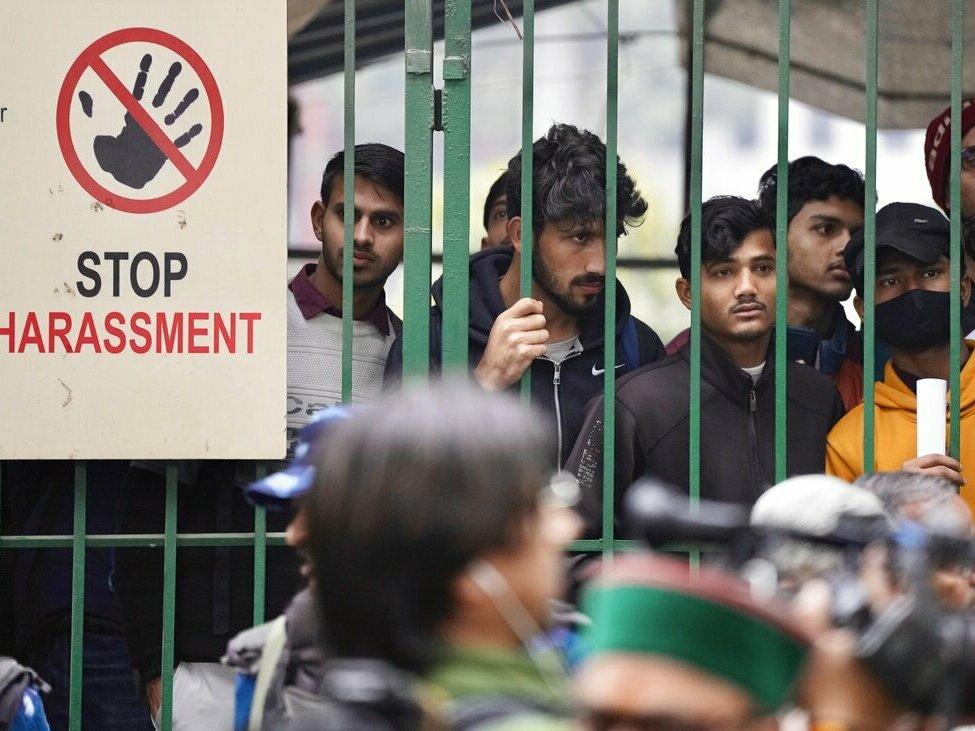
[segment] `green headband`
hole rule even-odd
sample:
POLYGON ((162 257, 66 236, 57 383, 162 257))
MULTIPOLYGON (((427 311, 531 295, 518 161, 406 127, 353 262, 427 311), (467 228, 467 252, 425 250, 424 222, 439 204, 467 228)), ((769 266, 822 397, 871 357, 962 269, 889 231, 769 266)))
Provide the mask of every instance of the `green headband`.
POLYGON ((769 623, 729 606, 667 588, 639 585, 616 585, 595 587, 585 596, 583 609, 593 622, 586 635, 587 652, 592 655, 616 651, 652 654, 685 662, 709 674, 726 680, 744 689, 763 711, 775 711, 784 703, 805 660, 806 648, 801 641, 769 623))

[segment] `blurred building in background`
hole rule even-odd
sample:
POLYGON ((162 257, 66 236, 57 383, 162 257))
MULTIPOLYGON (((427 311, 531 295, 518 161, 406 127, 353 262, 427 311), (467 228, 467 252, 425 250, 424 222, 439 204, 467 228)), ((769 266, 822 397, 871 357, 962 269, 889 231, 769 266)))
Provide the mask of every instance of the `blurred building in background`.
MULTIPOLYGON (((619 152, 651 206, 644 224, 619 241, 620 258, 672 259, 678 225, 684 213, 684 140, 686 80, 674 3, 621 0, 619 87, 619 152)), ((553 121, 571 122, 605 136, 606 25, 604 0, 580 0, 537 14, 535 25, 535 138, 543 134, 553 121)), ((512 27, 499 22, 474 32, 472 42, 471 248, 478 248, 481 235, 481 211, 488 188, 521 144, 521 43, 512 27)), ((775 162, 777 145, 777 102, 775 93, 708 74, 705 78, 705 105, 703 195, 732 194, 754 196, 761 173, 775 162)), ((289 246, 292 272, 304 261, 299 252, 318 256, 307 213, 317 196, 326 159, 341 147, 343 138, 343 79, 339 74, 293 85, 290 93, 296 102, 300 131, 292 138, 289 177, 289 246)), ((383 142, 402 148, 404 143, 404 73, 401 53, 360 68, 356 80, 356 142, 383 142)), ((863 169, 865 132, 863 125, 796 101, 791 102, 789 158, 810 154, 863 169)), ((898 199, 932 204, 922 162, 923 129, 878 132, 878 206, 898 199)), ((689 317, 673 292, 677 269, 657 261, 656 267, 620 267, 620 277, 633 300, 634 314, 652 324, 664 340, 688 325, 689 317)), ((434 139, 434 251, 440 251, 443 202, 441 138, 434 139)), ((402 276, 398 272, 387 283, 390 306, 401 311, 402 276)), ((937 80, 937 90, 947 89, 947 78, 937 80)), ((434 55, 441 58, 444 44, 437 42, 434 55)))

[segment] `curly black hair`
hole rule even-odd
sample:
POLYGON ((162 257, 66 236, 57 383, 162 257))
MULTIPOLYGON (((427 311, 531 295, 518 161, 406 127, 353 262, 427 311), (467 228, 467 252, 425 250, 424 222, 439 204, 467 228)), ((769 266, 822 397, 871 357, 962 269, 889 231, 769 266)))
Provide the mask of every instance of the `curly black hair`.
MULTIPOLYGON (((862 208, 865 200, 865 184, 863 174, 859 171, 842 164, 830 164, 815 156, 805 156, 790 162, 788 168, 788 223, 792 220, 809 201, 823 201, 832 196, 856 203, 862 208)), ((776 214, 777 192, 777 165, 772 165, 760 178, 758 193, 758 201, 768 214, 774 218, 776 214)))
MULTIPOLYGON (((568 124, 554 124, 545 135, 533 143, 533 230, 537 238, 547 222, 582 223, 605 220, 606 204, 606 146, 595 134, 568 124)), ((628 227, 639 225, 648 207, 624 165, 617 159, 617 236, 625 235, 628 227)), ((521 152, 509 160, 506 185, 507 211, 509 218, 521 216, 521 152)))

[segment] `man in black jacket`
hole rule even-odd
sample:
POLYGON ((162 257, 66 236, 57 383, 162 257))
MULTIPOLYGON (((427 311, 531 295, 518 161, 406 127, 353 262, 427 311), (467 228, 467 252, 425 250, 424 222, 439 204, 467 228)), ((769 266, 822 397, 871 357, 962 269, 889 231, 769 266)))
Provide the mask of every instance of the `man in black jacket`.
MULTIPOLYGON (((756 203, 735 197, 709 199, 702 207, 701 319, 702 323, 701 394, 701 498, 751 504, 774 480, 774 389, 773 336, 776 290, 775 253, 771 220, 756 203)), ((616 396, 615 501, 618 510, 624 493, 634 481, 647 473, 687 491, 689 487, 689 419, 690 347, 688 343, 677 353, 619 380, 616 396)), ((814 370, 791 362, 787 366, 788 474, 820 473, 824 470, 826 434, 843 413, 842 401, 829 378, 814 370)), ((585 426, 566 467, 578 474, 583 497, 581 506, 589 535, 599 535, 602 500, 602 398, 589 405, 585 426)), ((690 216, 683 220, 676 248, 681 274, 675 286, 684 306, 691 308, 690 216)))
MULTIPOLYGON (((522 233, 521 208, 521 155, 514 156, 508 164, 506 188, 509 246, 494 247, 477 253, 470 259, 469 366, 476 381, 488 391, 516 388, 521 377, 530 368, 532 380, 532 403, 548 415, 558 448, 552 464, 561 468, 578 435, 587 402, 602 390, 604 366, 603 295, 605 280, 605 186, 606 146, 593 133, 559 123, 533 144, 533 297, 520 298, 522 233)), ((654 331, 631 315, 629 300, 621 285, 617 284, 615 345, 617 375, 655 361, 664 354, 663 345, 654 331)), ((622 163, 617 162, 617 236, 626 234, 627 226, 638 224, 648 207, 622 163)), ((442 360, 442 279, 433 286, 430 357, 433 371, 439 371, 442 360)), ((398 383, 402 369, 402 342, 398 337, 387 360, 387 383, 398 383)))

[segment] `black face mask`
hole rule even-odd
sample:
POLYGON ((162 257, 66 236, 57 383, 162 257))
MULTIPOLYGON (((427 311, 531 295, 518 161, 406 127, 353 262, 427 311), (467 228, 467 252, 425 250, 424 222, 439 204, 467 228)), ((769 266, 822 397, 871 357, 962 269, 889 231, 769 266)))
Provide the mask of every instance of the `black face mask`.
POLYGON ((924 350, 946 344, 949 339, 950 305, 950 293, 913 289, 876 306, 875 311, 875 319, 878 339, 895 349, 912 352, 924 350))

